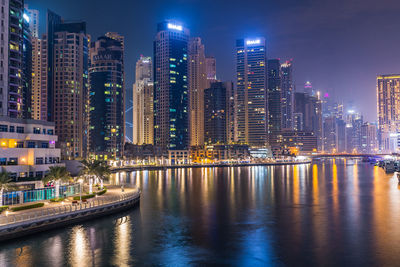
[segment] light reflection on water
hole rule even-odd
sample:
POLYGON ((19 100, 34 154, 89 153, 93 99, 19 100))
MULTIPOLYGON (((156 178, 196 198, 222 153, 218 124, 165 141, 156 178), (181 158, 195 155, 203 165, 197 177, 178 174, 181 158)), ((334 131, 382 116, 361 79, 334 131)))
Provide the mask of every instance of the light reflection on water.
POLYGON ((291 166, 172 169, 162 171, 121 172, 113 176, 112 182, 117 185, 132 184, 141 188, 143 193, 140 207, 126 212, 62 229, 51 231, 0 245, 0 266, 97 266, 168 265, 181 266, 185 265, 220 264, 241 266, 262 265, 341 265, 345 266, 362 265, 397 265, 400 234, 398 223, 400 219, 400 192, 396 177, 384 173, 382 169, 356 160, 326 160, 318 163, 291 166))

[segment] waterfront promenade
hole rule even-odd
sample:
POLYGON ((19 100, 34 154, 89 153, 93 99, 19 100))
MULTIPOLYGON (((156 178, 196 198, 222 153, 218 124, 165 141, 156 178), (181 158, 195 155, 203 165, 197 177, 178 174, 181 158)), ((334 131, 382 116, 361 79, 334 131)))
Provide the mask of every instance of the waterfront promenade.
POLYGON ((125 188, 123 193, 120 188, 111 189, 104 195, 89 199, 85 202, 66 200, 61 203, 56 203, 46 202, 44 207, 15 212, 4 212, 0 217, 0 241, 20 237, 29 234, 63 226, 117 212, 135 206, 140 200, 140 189, 125 188))

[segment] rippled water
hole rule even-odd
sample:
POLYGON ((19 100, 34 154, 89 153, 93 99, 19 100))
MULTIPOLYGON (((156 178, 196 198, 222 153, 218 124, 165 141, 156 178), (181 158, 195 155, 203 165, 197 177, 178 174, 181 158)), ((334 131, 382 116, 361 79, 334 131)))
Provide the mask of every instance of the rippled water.
POLYGON ((365 163, 351 160, 327 160, 321 163, 292 166, 188 169, 121 173, 114 177, 114 183, 131 183, 141 187, 143 192, 140 206, 127 212, 58 230, 49 231, 0 245, 0 266, 128 266, 159 265, 178 266, 214 264, 219 265, 253 266, 264 265, 289 265, 293 266, 330 265, 352 266, 359 265, 400 265, 400 192, 397 180, 393 175, 386 175, 383 170, 365 163))

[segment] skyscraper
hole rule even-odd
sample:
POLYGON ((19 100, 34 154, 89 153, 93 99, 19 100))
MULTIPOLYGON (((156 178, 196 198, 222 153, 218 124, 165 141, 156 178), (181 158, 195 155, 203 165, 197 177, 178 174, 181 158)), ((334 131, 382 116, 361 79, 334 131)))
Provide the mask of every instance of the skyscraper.
POLYGON ((376 153, 378 148, 377 142, 377 138, 376 131, 377 133, 376 125, 368 123, 364 123, 361 127, 361 151, 364 153, 376 153))
POLYGON ((281 105, 281 66, 279 59, 269 59, 268 62, 268 96, 267 100, 268 106, 268 131, 270 135, 272 135, 281 132, 282 115, 281 117, 282 110, 281 105))
POLYGON ((61 154, 62 158, 86 157, 87 148, 88 124, 88 72, 89 54, 88 56, 89 37, 86 33, 86 23, 82 22, 64 23, 60 16, 48 10, 47 19, 47 33, 45 37, 45 48, 46 62, 41 62, 46 64, 46 76, 47 86, 43 87, 43 95, 47 96, 47 101, 42 101, 42 107, 45 106, 47 113, 47 120, 55 122, 55 131, 59 138, 58 146, 61 148, 61 154))
POLYGON ((33 54, 32 45, 32 38, 30 28, 30 19, 28 15, 24 12, 22 23, 23 30, 22 51, 22 102, 23 106, 22 113, 22 117, 28 119, 32 118, 32 58, 33 54))
POLYGON ((293 96, 294 92, 293 73, 293 63, 291 59, 282 64, 281 65, 281 110, 282 108, 281 115, 281 126, 282 130, 289 130, 293 129, 293 96))
POLYGON ((136 65, 136 78, 133 87, 133 144, 141 145, 144 144, 154 144, 154 131, 153 96, 154 89, 153 82, 153 69, 151 57, 147 57, 141 56, 136 65))
POLYGON ((264 37, 255 39, 240 39, 236 41, 236 52, 237 96, 236 114, 237 118, 237 137, 239 142, 246 143, 253 146, 262 146, 266 145, 267 139, 267 100, 266 57, 266 46, 264 37))
POLYGON ((123 155, 124 137, 124 85, 123 87, 124 74, 123 53, 122 42, 117 39, 112 39, 104 36, 99 37, 97 41, 91 43, 90 48, 90 66, 89 71, 90 93, 90 112, 89 149, 90 153, 98 159, 119 158, 123 155))
POLYGON ((189 74, 189 124, 190 142, 190 146, 202 146, 204 143, 204 91, 208 86, 206 62, 204 45, 201 43, 201 39, 198 37, 190 38, 189 45, 189 66, 188 70, 189 74))
POLYGON ((188 52, 189 30, 179 23, 171 21, 166 21, 158 24, 158 31, 154 43, 154 118, 155 124, 154 128, 155 144, 165 150, 178 150, 187 149, 189 144, 188 103, 188 52))
POLYGON ((393 148, 390 144, 390 137, 396 135, 400 132, 400 101, 397 99, 400 99, 400 74, 396 74, 392 75, 379 75, 377 78, 377 107, 378 119, 379 141, 380 149, 385 152, 394 152, 393 148))
POLYGON ((234 140, 234 122, 233 83, 231 82, 216 82, 209 85, 211 86, 204 91, 204 109, 205 133, 204 131, 205 144, 209 145, 220 144, 231 144, 234 140))
POLYGON ((295 128, 302 131, 313 132, 317 138, 318 146, 318 150, 323 150, 323 144, 322 137, 323 139, 322 126, 322 102, 318 97, 312 96, 306 93, 300 92, 296 92, 294 95, 294 104, 295 124, 295 128))
POLYGON ((23 59, 24 31, 27 24, 23 21, 26 21, 26 16, 24 19, 24 7, 23 0, 9 0, 9 8, 5 9, 6 15, 8 18, 8 46, 6 50, 8 54, 8 116, 16 118, 22 118, 24 115, 24 111, 27 107, 23 106, 26 102, 23 96, 27 93, 24 89, 23 78, 24 80, 23 59))
POLYGON ((29 27, 31 34, 33 38, 39 38, 39 11, 34 9, 29 9, 29 8, 28 4, 25 4, 25 13, 26 15, 29 19, 29 27))
POLYGON ((0 67, 1 65, 0 72, 0 113, 3 117, 8 115, 8 102, 9 98, 8 89, 8 84, 9 76, 8 78, 9 52, 9 10, 9 1, 0 1, 1 11, 1 18, 2 16, 1 23, 5 26, 0 28, 0 33, 2 37, 3 42, 0 42, 0 67))
POLYGON ((206 72, 208 84, 207 88, 209 88, 210 84, 217 81, 216 74, 216 61, 215 57, 209 56, 207 56, 206 59, 206 72))
POLYGON ((41 120, 41 96, 42 78, 41 74, 42 70, 42 54, 41 56, 42 48, 42 41, 39 37, 39 11, 34 9, 29 9, 27 4, 25 7, 25 15, 27 16, 31 35, 31 48, 32 52, 31 61, 31 88, 31 117, 36 120, 41 120))

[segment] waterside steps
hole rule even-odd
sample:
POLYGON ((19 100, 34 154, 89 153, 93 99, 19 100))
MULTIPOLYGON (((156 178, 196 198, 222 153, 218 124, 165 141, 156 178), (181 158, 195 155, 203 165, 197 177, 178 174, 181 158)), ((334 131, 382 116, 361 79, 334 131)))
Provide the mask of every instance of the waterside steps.
POLYGON ((129 193, 122 193, 117 196, 113 196, 96 199, 92 201, 75 204, 65 204, 58 207, 50 208, 45 208, 35 211, 23 212, 19 214, 0 215, 0 241, 8 240, 39 232, 61 227, 67 225, 73 224, 98 217, 118 212, 129 209, 140 203, 141 190, 137 190, 129 193))

